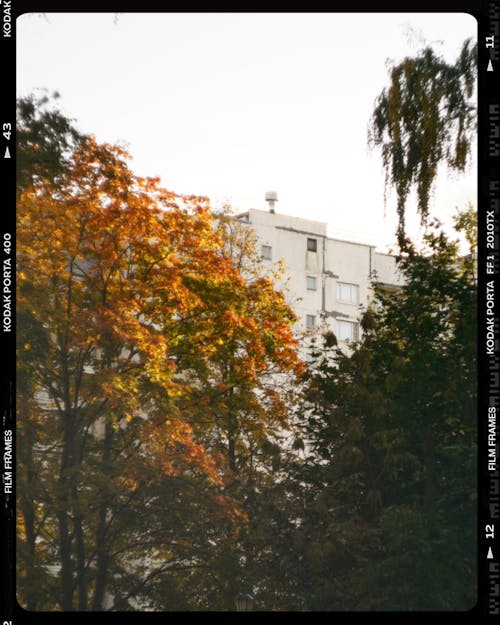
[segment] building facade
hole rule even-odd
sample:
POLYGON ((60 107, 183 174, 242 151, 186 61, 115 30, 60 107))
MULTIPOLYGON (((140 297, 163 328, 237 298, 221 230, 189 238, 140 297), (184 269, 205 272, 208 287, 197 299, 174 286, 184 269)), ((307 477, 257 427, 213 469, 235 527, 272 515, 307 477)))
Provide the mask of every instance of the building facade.
POLYGON ((327 237, 327 223, 279 214, 274 211, 274 200, 269 211, 251 209, 237 216, 238 220, 252 228, 257 237, 264 263, 284 262, 285 272, 283 283, 276 286, 286 289, 288 301, 298 317, 297 332, 312 330, 324 325, 334 332, 339 341, 354 341, 360 338, 361 331, 359 322, 362 311, 369 303, 372 293, 371 286, 373 278, 389 288, 396 288, 403 283, 397 270, 395 257, 377 252, 374 246, 327 237))

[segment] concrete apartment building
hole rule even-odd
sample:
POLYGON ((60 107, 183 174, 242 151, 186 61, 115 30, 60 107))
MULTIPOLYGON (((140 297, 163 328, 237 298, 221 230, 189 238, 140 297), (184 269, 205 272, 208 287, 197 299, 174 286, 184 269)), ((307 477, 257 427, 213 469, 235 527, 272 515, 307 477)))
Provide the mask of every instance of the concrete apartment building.
POLYGON ((271 263, 282 260, 285 264, 285 282, 288 278, 288 300, 298 316, 297 332, 301 334, 305 330, 313 330, 325 322, 340 341, 351 341, 359 339, 361 333, 359 320, 362 309, 368 305, 371 295, 371 277, 390 288, 396 288, 403 282, 396 269, 396 262, 393 256, 376 252, 374 246, 327 237, 327 223, 289 216, 275 212, 274 204, 277 199, 276 193, 268 192, 265 197, 269 205, 269 211, 251 209, 238 215, 236 219, 252 228, 256 234, 264 261, 271 263))

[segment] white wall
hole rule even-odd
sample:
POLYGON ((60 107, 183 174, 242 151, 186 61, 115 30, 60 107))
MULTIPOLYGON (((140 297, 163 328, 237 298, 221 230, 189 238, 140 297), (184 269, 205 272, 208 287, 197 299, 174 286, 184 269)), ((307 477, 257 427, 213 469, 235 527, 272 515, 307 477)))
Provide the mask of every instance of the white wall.
MULTIPOLYGON (((375 253, 374 246, 327 238, 327 223, 293 217, 281 214, 252 209, 238 218, 253 228, 259 238, 259 244, 272 246, 272 261, 263 261, 270 264, 284 260, 289 293, 287 299, 299 318, 296 331, 301 332, 306 328, 306 315, 314 315, 318 324, 323 316, 330 327, 337 335, 338 320, 358 321, 361 311, 361 307, 366 308, 371 297, 370 278, 373 270, 377 270, 377 281, 396 286, 401 284, 401 280, 396 271, 395 258, 386 254, 375 253), (359 301, 355 303, 339 302, 337 286, 339 282, 359 286, 359 301), (308 290, 307 285, 307 276, 316 278, 316 290, 308 290), (317 252, 308 251, 308 239, 315 239, 317 243, 317 252)), ((282 288, 283 284, 277 284, 277 288, 282 288)))

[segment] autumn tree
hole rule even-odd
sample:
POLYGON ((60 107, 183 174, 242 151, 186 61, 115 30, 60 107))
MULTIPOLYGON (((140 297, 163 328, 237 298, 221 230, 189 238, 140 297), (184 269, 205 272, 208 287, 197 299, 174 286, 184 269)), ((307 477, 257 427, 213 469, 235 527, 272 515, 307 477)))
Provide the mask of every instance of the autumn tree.
POLYGON ((32 99, 19 102, 20 154, 38 154, 38 158, 22 160, 18 176, 18 347, 19 465, 19 595, 29 609, 127 609, 140 607, 169 609, 169 597, 153 590, 174 579, 174 573, 204 566, 203 555, 222 518, 228 527, 246 522, 241 504, 227 490, 227 464, 237 466, 233 448, 246 436, 256 443, 270 425, 287 423, 283 403, 261 386, 260 378, 271 371, 294 375, 299 366, 290 327, 294 316, 269 281, 252 282, 241 274, 236 263, 226 254, 206 198, 176 195, 161 188, 157 180, 137 177, 127 168, 125 151, 80 134, 58 111, 49 112, 32 99), (222 436, 227 455, 217 445, 216 430, 222 436))
POLYGON ((389 67, 390 85, 381 92, 376 101, 369 127, 369 142, 371 146, 380 150, 384 169, 386 190, 392 186, 396 192, 399 223, 397 232, 399 246, 405 246, 405 215, 406 203, 411 190, 415 188, 418 200, 417 209, 423 223, 428 218, 430 197, 440 164, 445 164, 450 170, 463 171, 469 162, 476 129, 476 104, 474 99, 476 76, 477 46, 466 40, 455 63, 446 63, 431 47, 427 47, 414 57, 407 57, 400 62, 389 67))
MULTIPOLYGON (((198 381, 184 409, 199 413, 198 430, 207 448, 222 455, 225 460, 226 484, 225 493, 241 502, 248 522, 235 528, 220 521, 218 532, 212 534, 212 548, 207 551, 209 570, 195 570, 179 582, 199 598, 198 608, 234 609, 234 598, 244 590, 258 584, 261 601, 265 598, 264 586, 271 573, 263 551, 271 549, 263 541, 262 530, 276 514, 284 496, 277 465, 291 427, 290 416, 296 390, 296 380, 304 368, 295 355, 296 340, 293 336, 291 324, 297 319, 286 303, 284 294, 275 290, 272 280, 279 279, 279 266, 271 274, 257 251, 254 232, 225 210, 216 214, 218 231, 222 241, 221 253, 245 278, 228 289, 214 288, 207 276, 198 276, 190 282, 193 289, 208 293, 226 306, 225 316, 219 322, 213 352, 202 361, 197 357, 198 347, 192 338, 196 330, 184 332, 179 346, 192 381, 198 381), (292 378, 287 371, 294 371, 292 378)), ((198 332, 204 332, 200 323, 209 322, 209 314, 195 317, 198 332)), ((181 321, 186 324, 194 323, 190 317, 181 321)))

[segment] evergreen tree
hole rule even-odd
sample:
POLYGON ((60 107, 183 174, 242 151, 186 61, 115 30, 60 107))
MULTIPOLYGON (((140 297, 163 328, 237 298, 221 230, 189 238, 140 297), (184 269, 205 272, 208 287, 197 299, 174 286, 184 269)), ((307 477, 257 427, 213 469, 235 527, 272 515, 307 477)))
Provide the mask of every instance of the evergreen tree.
MULTIPOLYGON (((309 517, 303 531, 308 546, 318 545, 308 564, 321 577, 311 582, 313 609, 466 610, 475 603, 476 471, 476 290, 472 258, 458 255, 458 246, 433 227, 425 235, 426 248, 418 251, 412 244, 398 260, 405 283, 403 289, 390 292, 375 284, 373 303, 363 316, 363 339, 347 354, 336 347, 334 337, 329 336, 324 350, 316 352, 316 364, 308 389, 303 435, 310 440, 310 461, 306 467, 311 496, 309 517)), ((470 209, 458 219, 460 225, 473 223, 474 212, 470 209)))

